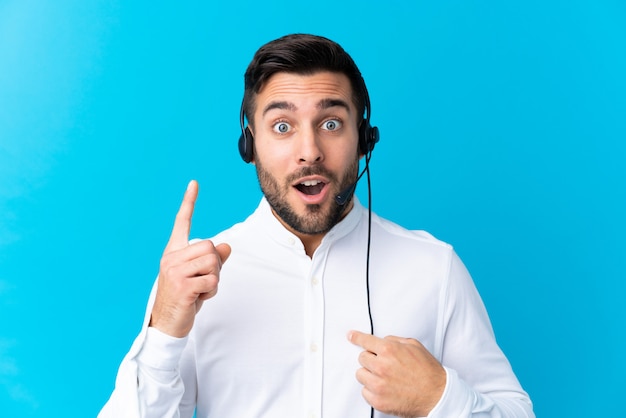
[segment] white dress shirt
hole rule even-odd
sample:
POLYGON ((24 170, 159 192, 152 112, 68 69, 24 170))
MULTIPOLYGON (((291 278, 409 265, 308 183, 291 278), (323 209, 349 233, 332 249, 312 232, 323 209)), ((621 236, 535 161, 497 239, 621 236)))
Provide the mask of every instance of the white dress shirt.
MULTIPOLYGON (((349 330, 370 331, 366 290, 366 250, 368 230, 368 211, 355 199, 355 205, 348 215, 325 236, 312 258, 308 257, 300 240, 280 224, 264 199, 249 218, 213 238, 214 243, 226 242, 232 246, 232 254, 222 268, 218 294, 203 304, 189 337, 176 339, 147 326, 156 290, 151 292, 143 329, 120 366, 114 392, 99 417, 192 417, 195 409, 198 418, 289 417, 332 418, 369 417, 370 408, 361 395, 362 388, 355 378, 361 348, 351 344, 346 337, 349 330)), ((534 417, 530 400, 519 384, 506 358, 496 343, 486 311, 468 272, 450 246, 421 231, 410 231, 372 214, 370 277, 371 305, 375 336, 395 335, 419 340, 445 367, 447 380, 443 396, 428 417, 534 417)))

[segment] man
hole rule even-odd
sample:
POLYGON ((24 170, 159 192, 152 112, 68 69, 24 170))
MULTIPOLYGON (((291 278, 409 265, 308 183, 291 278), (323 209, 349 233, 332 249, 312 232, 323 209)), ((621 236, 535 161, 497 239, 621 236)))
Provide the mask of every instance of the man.
POLYGON ((289 35, 266 44, 258 51, 246 71, 240 149, 243 160, 255 164, 264 198, 250 218, 209 240, 189 242, 189 229, 199 186, 190 182, 161 261, 158 279, 150 299, 144 327, 120 367, 115 389, 100 417, 191 417, 195 412, 198 417, 364 417, 368 416, 435 417, 533 417, 532 406, 495 341, 485 309, 470 277, 450 246, 423 232, 409 231, 371 214, 353 195, 362 156, 368 160, 379 133, 369 122, 369 100, 363 79, 353 61, 338 44, 324 38, 308 35, 289 35))

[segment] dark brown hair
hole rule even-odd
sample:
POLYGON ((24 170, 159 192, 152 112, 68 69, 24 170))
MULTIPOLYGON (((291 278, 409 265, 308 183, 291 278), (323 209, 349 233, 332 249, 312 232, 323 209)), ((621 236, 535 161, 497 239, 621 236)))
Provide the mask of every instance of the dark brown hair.
POLYGON ((245 73, 244 80, 245 85, 242 109, 248 119, 249 124, 253 123, 252 117, 255 110, 255 97, 273 75, 280 72, 309 75, 324 71, 334 72, 344 74, 350 81, 352 89, 354 106, 357 108, 358 122, 362 120, 368 100, 366 87, 360 71, 353 60, 340 45, 324 37, 306 34, 290 34, 282 37, 265 44, 256 52, 245 73))

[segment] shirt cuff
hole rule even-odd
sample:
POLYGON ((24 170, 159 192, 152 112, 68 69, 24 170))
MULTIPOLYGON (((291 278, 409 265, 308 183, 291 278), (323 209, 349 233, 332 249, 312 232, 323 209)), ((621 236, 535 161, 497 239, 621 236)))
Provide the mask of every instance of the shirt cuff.
POLYGON ((470 416, 475 395, 472 389, 462 380, 458 376, 455 370, 444 367, 446 374, 446 385, 441 398, 428 415, 428 418, 440 418, 470 416))
POLYGON ((153 327, 148 327, 145 339, 142 347, 136 358, 138 362, 144 365, 157 370, 170 371, 177 370, 179 365, 180 360, 183 351, 187 343, 188 337, 179 338, 173 337, 164 333, 153 327))

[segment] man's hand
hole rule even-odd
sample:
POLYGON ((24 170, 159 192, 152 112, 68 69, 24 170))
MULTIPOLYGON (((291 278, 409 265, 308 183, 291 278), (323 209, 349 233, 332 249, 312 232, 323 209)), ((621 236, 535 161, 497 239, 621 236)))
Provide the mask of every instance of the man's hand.
POLYGON ((200 310, 202 303, 216 294, 219 280, 219 275, 222 264, 230 256, 231 248, 226 244, 221 244, 215 247, 211 241, 206 240, 189 245, 189 238, 191 221, 198 192, 198 185, 196 181, 190 181, 177 214, 171 235, 160 262, 160 268, 156 298, 152 311, 150 325, 173 337, 184 337, 189 333, 193 325, 196 313, 200 310))
POLYGON ((427 416, 442 396, 446 383, 446 372, 439 362, 433 357, 419 341, 412 339, 388 336, 383 339, 367 334, 356 331, 350 331, 348 335, 349 341, 365 350, 359 356, 359 362, 362 367, 356 372, 356 378, 363 386, 362 394, 366 401, 375 409, 384 413, 401 417, 427 416))

